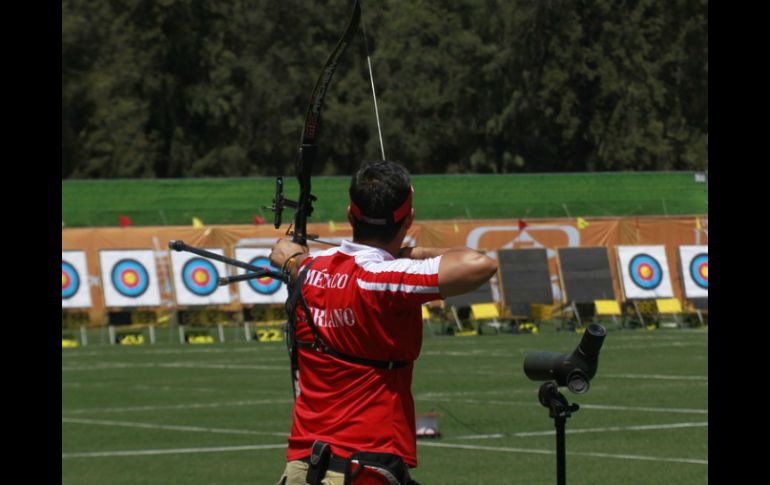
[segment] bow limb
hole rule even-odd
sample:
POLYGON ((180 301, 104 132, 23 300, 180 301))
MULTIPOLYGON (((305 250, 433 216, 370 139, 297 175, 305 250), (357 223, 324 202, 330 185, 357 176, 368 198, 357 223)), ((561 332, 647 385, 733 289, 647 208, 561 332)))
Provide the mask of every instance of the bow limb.
POLYGON ((306 230, 307 218, 312 212, 312 202, 316 199, 311 194, 311 180, 312 168, 317 157, 318 147, 316 143, 316 138, 320 124, 321 109, 326 92, 337 67, 338 62, 350 43, 356 31, 356 27, 360 21, 361 13, 360 0, 355 0, 353 12, 345 31, 327 60, 316 83, 311 97, 304 124, 296 167, 296 173, 300 188, 300 194, 296 209, 294 223, 293 242, 306 245, 308 237, 306 230))

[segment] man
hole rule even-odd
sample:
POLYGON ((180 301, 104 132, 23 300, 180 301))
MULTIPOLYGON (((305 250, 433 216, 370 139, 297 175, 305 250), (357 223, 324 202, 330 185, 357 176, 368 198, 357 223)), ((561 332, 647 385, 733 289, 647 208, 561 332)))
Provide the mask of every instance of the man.
POLYGON ((401 247, 407 232, 414 222, 413 191, 407 170, 398 164, 383 161, 366 164, 353 176, 349 190, 350 203, 346 214, 353 229, 353 241, 343 241, 342 246, 310 255, 307 248, 281 238, 271 250, 271 263, 289 273, 292 280, 300 283, 295 289, 296 301, 287 306, 296 310, 296 332, 299 372, 299 391, 296 398, 285 472, 278 484, 399 484, 416 483, 409 478, 408 468, 417 467, 414 401, 411 392, 413 365, 419 354, 422 341, 421 303, 473 291, 494 275, 497 269, 497 261, 466 247, 448 248, 401 247))

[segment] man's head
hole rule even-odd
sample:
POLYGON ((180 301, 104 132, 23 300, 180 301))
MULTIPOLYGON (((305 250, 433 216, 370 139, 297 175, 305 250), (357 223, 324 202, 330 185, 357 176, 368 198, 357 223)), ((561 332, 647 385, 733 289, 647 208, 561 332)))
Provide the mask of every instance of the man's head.
POLYGON ((353 230, 354 241, 375 240, 382 243, 389 243, 394 239, 404 225, 408 228, 412 220, 412 189, 408 171, 399 164, 386 161, 368 162, 354 174, 349 190, 350 202, 348 213, 353 230))

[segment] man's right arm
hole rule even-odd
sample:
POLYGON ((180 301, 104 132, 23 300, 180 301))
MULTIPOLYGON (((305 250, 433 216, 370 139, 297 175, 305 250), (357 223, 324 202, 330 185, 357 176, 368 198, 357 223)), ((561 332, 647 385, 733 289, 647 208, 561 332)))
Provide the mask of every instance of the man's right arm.
POLYGON ((438 275, 440 295, 445 298, 467 293, 476 289, 491 278, 496 273, 498 265, 496 260, 467 247, 445 248, 431 248, 416 247, 412 248, 403 248, 399 255, 412 259, 424 259, 441 256, 438 275))

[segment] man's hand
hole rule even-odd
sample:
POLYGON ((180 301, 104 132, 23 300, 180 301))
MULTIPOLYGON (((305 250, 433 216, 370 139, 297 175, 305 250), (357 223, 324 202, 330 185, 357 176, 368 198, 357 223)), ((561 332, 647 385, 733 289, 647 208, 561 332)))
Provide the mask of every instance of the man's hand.
POLYGON ((308 247, 297 244, 286 238, 280 238, 272 248, 272 250, 269 256, 270 263, 277 268, 283 268, 288 259, 293 256, 297 259, 297 263, 301 262, 309 253, 308 247))

